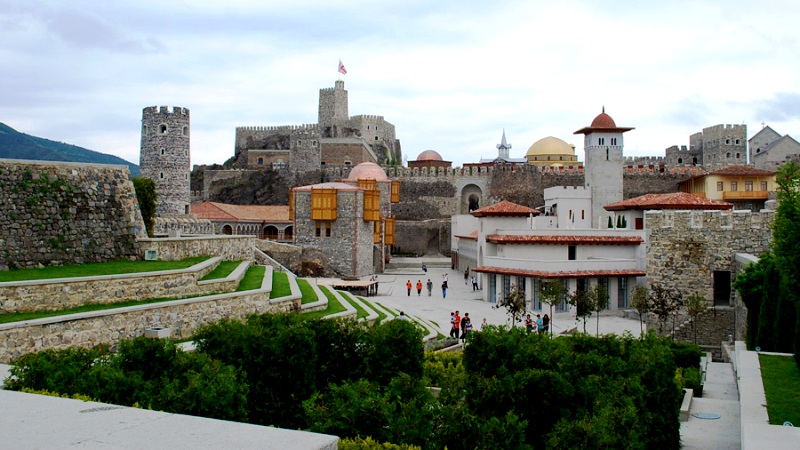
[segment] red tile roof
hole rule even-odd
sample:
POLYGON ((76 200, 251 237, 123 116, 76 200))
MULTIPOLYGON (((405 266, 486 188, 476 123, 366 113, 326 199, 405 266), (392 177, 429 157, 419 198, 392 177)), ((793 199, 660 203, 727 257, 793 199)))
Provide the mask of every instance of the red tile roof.
POLYGON ((477 240, 478 238, 478 231, 476 230, 467 235, 456 235, 455 237, 459 238, 477 240))
POLYGON ((711 172, 710 175, 737 176, 770 176, 775 175, 775 172, 753 168, 753 167, 738 165, 736 166, 729 166, 725 168, 711 172))
POLYGON ((642 238, 637 236, 591 236, 569 235, 558 236, 526 235, 502 235, 495 234, 486 236, 486 241, 498 244, 528 244, 551 245, 638 245, 644 242, 642 238))
POLYGON ((481 208, 472 212, 471 214, 476 217, 507 216, 526 217, 530 215, 537 215, 541 213, 534 209, 530 208, 511 202, 505 200, 496 204, 481 208))
POLYGON ((648 194, 603 206, 608 211, 635 210, 690 209, 717 210, 731 209, 734 205, 723 201, 713 200, 687 193, 679 192, 677 193, 655 194, 648 194))
POLYGON ((499 274, 503 275, 520 276, 549 279, 560 278, 581 278, 604 277, 645 276, 647 272, 638 270, 620 270, 598 271, 583 271, 561 272, 550 272, 529 270, 500 268, 494 267, 481 266, 473 269, 476 272, 499 274))
POLYGON ((207 201, 200 204, 192 205, 191 210, 192 214, 196 214, 198 218, 221 221, 222 220, 247 221, 268 222, 290 222, 289 217, 289 205, 234 205, 207 201))

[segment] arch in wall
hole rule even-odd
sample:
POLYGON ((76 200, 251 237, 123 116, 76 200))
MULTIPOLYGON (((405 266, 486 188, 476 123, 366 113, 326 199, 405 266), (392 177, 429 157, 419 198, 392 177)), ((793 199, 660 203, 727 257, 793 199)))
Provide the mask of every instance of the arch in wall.
POLYGON ((483 206, 485 196, 487 191, 486 187, 482 187, 475 183, 468 183, 461 187, 459 193, 459 214, 467 214, 483 206))
POLYGON ((286 240, 292 240, 293 238, 293 226, 287 226, 284 230, 283 236, 284 235, 283 239, 286 240))
POLYGON ((221 230, 223 235, 232 235, 233 233, 233 228, 228 224, 227 224, 223 226, 221 230))
POLYGON ((278 238, 278 229, 276 226, 272 225, 268 225, 263 228, 263 238, 266 239, 273 240, 277 240, 278 238))

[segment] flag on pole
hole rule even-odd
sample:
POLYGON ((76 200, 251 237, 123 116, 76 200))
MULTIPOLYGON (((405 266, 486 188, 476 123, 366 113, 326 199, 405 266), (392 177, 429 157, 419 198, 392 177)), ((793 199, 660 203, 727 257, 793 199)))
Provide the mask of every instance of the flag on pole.
POLYGON ((347 71, 341 60, 339 60, 338 71, 339 73, 343 74, 347 74, 347 71))

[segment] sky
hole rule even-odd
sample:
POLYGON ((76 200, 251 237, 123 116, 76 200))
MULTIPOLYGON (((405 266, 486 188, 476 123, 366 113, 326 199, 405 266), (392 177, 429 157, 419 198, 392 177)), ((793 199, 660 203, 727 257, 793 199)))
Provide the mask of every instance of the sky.
POLYGON ((0 0, 0 121, 19 131, 108 153, 138 164, 142 108, 155 105, 182 106, 191 110, 191 155, 193 164, 222 163, 233 155, 236 126, 316 124, 320 88, 332 87, 341 76, 349 92, 349 115, 380 115, 395 125, 405 158, 413 161, 423 150, 434 149, 455 166, 496 156, 503 129, 512 148, 509 156, 521 158, 535 141, 551 135, 574 144, 582 161, 583 137, 572 133, 590 123, 603 107, 619 126, 636 128, 625 134, 625 156, 662 156, 669 145, 688 145, 689 135, 716 124, 747 124, 750 138, 766 123, 779 133, 800 138, 800 2, 787 0, 741 1, 491 1, 272 0, 68 1, 0 0), (340 75, 337 70, 340 58, 349 73, 340 75))

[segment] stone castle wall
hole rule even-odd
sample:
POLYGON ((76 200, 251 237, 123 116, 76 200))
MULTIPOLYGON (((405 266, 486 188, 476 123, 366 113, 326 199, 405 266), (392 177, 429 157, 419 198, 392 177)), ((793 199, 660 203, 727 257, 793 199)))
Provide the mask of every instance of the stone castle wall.
POLYGON ((73 163, 9 160, 0 160, 0 271, 12 268, 29 268, 44 265, 77 264, 138 257, 138 248, 136 237, 145 237, 145 229, 127 167, 110 165, 87 165, 83 163, 73 163))
POLYGON ((394 251, 403 255, 413 255, 417 256, 432 255, 444 255, 449 256, 451 251, 451 224, 449 219, 447 220, 405 221, 399 220, 395 222, 395 240, 394 251))
POLYGON ((192 257, 209 255, 218 256, 227 261, 252 260, 255 236, 237 235, 232 236, 224 235, 212 235, 210 236, 178 237, 168 238, 144 238, 139 240, 139 258, 143 260, 147 251, 156 251, 158 259, 170 261, 184 259, 192 257))
POLYGON ((270 300, 270 292, 264 289, 244 292, 224 294, 153 304, 42 319, 25 322, 0 324, 0 363, 8 363, 13 359, 25 354, 47 349, 63 349, 71 347, 89 348, 102 343, 115 347, 121 339, 128 339, 144 335, 145 328, 164 327, 171 329, 171 338, 178 340, 190 338, 197 327, 224 319, 243 320, 253 314, 297 311, 300 307, 300 298, 289 298, 270 300))
POLYGON ((181 215, 157 217, 155 220, 154 231, 154 235, 159 236, 201 235, 206 235, 215 234, 214 224, 208 219, 198 219, 195 215, 181 215))
POLYGON ((110 275, 104 276, 0 283, 0 313, 9 313, 62 310, 89 304, 111 304, 135 299, 140 300, 159 298, 202 296, 220 292, 231 292, 237 288, 239 280, 229 280, 221 279, 198 283, 199 280, 217 266, 217 259, 211 259, 187 269, 158 272, 149 274, 145 273, 110 275))
POLYGON ((685 296, 696 293, 705 297, 709 302, 713 302, 713 271, 734 271, 735 253, 748 253, 759 255, 768 250, 771 237, 770 225, 774 217, 774 211, 764 211, 757 213, 746 211, 723 212, 717 211, 666 211, 648 211, 645 215, 645 224, 647 231, 647 269, 648 283, 657 283, 675 287, 685 296))

